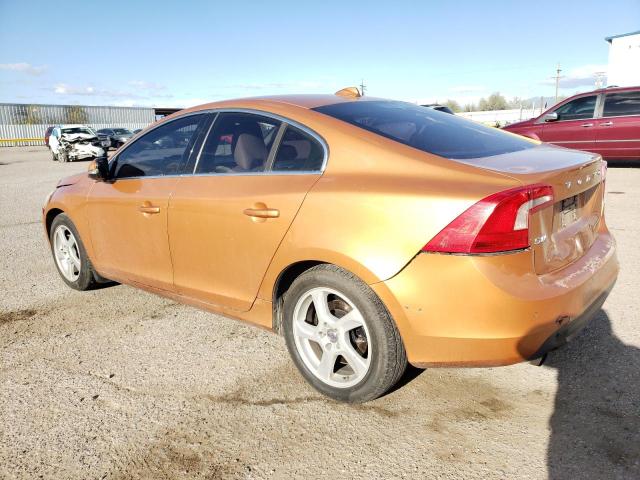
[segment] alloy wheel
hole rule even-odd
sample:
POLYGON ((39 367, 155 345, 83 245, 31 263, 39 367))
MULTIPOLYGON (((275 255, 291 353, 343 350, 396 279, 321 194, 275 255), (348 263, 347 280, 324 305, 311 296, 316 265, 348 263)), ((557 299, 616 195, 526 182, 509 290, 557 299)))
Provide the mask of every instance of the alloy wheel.
POLYGON ((294 309, 293 333, 296 349, 305 365, 317 378, 328 385, 339 388, 353 387, 364 379, 370 368, 372 354, 369 333, 365 319, 356 306, 343 294, 330 288, 318 287, 309 290, 299 297, 294 309))

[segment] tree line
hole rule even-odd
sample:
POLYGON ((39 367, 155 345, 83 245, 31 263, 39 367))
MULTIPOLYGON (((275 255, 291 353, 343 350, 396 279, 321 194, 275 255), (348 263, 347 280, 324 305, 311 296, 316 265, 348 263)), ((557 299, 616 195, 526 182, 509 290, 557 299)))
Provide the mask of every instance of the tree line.
MULTIPOLYGON (((498 92, 494 92, 486 98, 482 98, 476 103, 469 103, 462 105, 455 100, 449 99, 443 104, 455 112, 489 111, 525 108, 530 108, 534 105, 539 108, 539 99, 535 97, 533 98, 525 99, 518 97, 513 97, 510 101, 498 92)), ((559 101, 566 97, 558 98, 559 101)), ((546 97, 544 102, 547 103, 546 97)))

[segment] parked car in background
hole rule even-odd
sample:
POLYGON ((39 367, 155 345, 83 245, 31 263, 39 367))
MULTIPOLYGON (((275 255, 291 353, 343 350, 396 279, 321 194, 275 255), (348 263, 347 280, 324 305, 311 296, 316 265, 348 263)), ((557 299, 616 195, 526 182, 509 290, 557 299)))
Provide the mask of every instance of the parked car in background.
POLYGON ((53 160, 63 162, 85 159, 92 159, 106 155, 105 142, 100 140, 94 130, 87 126, 74 124, 67 124, 54 127, 49 138, 49 147, 51 151, 53 160))
POLYGON ((606 88, 576 95, 565 100, 552 107, 536 118, 506 126, 505 130, 535 139, 565 147, 598 153, 608 160, 619 160, 640 159, 640 86, 636 87, 606 88))
POLYGON ((406 366, 497 366, 541 357, 574 336, 599 309, 617 278, 616 244, 604 221, 604 163, 600 156, 539 143, 452 115, 408 103, 363 97, 353 87, 333 95, 282 96, 227 101, 194 107, 153 125, 118 151, 110 161, 103 157, 91 164, 89 172, 64 179, 46 200, 42 218, 55 264, 66 286, 84 291, 107 279, 134 285, 181 302, 242 319, 283 334, 292 359, 304 377, 319 391, 341 401, 364 402, 384 394, 401 378, 406 366))
POLYGON ((51 126, 47 128, 44 135, 44 141, 46 146, 49 146, 49 139, 52 132, 55 127, 56 126, 51 126))
POLYGON ((109 147, 118 148, 128 141, 134 134, 131 130, 124 128, 105 128, 97 131, 98 134, 105 136, 109 139, 109 147))
POLYGON ((421 106, 429 108, 439 111, 450 114, 456 114, 448 107, 443 105, 437 104, 426 104, 421 106))
POLYGON ((133 133, 134 135, 142 131, 144 129, 141 128, 133 130, 133 133))

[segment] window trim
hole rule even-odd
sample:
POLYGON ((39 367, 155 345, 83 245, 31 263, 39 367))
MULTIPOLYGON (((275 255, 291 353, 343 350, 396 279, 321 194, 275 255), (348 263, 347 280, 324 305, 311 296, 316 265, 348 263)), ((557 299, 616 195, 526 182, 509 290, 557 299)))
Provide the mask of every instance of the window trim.
MULTIPOLYGON (((215 114, 215 118, 211 125, 207 134, 202 140, 199 153, 193 168, 191 172, 185 172, 184 176, 189 175, 198 177, 209 176, 265 176, 288 175, 322 175, 326 169, 329 156, 329 148, 327 142, 318 133, 306 126, 296 121, 280 115, 256 109, 238 108, 221 108, 207 110, 210 114, 215 114), (213 172, 205 173, 196 173, 196 169, 199 162, 203 147, 213 129, 218 116, 223 113, 244 113, 262 116, 282 122, 280 128, 284 126, 290 125, 301 130, 310 136, 319 143, 323 150, 323 161, 320 169, 316 170, 302 171, 277 171, 265 170, 261 172, 235 172, 217 173, 213 172)), ((276 134, 277 136, 272 147, 272 151, 276 153, 282 139, 281 130, 276 134)), ((268 163, 267 167, 271 167, 268 163)))
POLYGON ((590 92, 581 96, 565 100, 564 102, 549 109, 539 116, 535 123, 544 125, 549 124, 556 124, 560 123, 584 121, 598 119, 601 117, 603 105, 603 94, 590 92), (596 96, 596 102, 594 106, 594 110, 592 116, 587 118, 577 119, 558 120, 551 122, 546 122, 544 118, 546 114, 556 112, 556 110, 569 103, 590 96, 596 96))
MULTIPOLYGON (((202 125, 202 130, 206 132, 203 138, 197 138, 190 156, 191 157, 195 151, 199 151, 194 162, 189 158, 185 164, 182 172, 177 174, 149 176, 127 177, 119 179, 115 179, 111 181, 121 181, 131 179, 146 179, 180 177, 192 176, 196 177, 215 176, 260 176, 305 175, 323 175, 327 166, 330 152, 328 144, 321 135, 305 125, 278 114, 257 109, 241 108, 216 108, 200 110, 183 114, 149 128, 144 135, 166 124, 191 115, 205 114, 210 118, 202 125), (271 118, 280 121, 284 125, 290 125, 299 129, 313 137, 319 143, 323 150, 323 161, 319 170, 303 171, 287 171, 240 172, 218 173, 195 173, 205 143, 220 113, 245 113, 258 115, 271 118), (186 169, 192 164, 191 170, 186 169), (212 122, 207 125, 208 121, 212 122)), ((111 169, 111 163, 115 160, 135 142, 131 142, 124 145, 122 150, 112 157, 109 161, 109 169, 111 169)), ((273 148, 277 151, 282 135, 274 140, 273 148)))
POLYGON ((602 108, 601 115, 601 119, 620 118, 639 117, 640 113, 626 115, 604 116, 604 108, 606 105, 606 98, 608 95, 612 95, 630 93, 636 93, 640 95, 640 90, 629 90, 631 91, 615 92, 608 92, 603 95, 602 108))
MULTIPOLYGON (((161 122, 147 130, 144 135, 136 138, 134 142, 129 142, 125 144, 119 152, 110 159, 109 158, 108 166, 109 172, 113 167, 113 165, 125 151, 142 138, 156 129, 165 126, 174 122, 190 116, 199 115, 203 116, 204 126, 208 120, 208 110, 203 110, 186 113, 166 121, 161 122)), ((168 178, 184 176, 184 168, 189 165, 189 161, 198 144, 200 132, 196 130, 194 144, 187 160, 181 167, 181 173, 166 175, 135 176, 109 179, 112 182, 139 179, 147 179, 168 178)), ((202 126, 197 129, 200 130, 202 126)))

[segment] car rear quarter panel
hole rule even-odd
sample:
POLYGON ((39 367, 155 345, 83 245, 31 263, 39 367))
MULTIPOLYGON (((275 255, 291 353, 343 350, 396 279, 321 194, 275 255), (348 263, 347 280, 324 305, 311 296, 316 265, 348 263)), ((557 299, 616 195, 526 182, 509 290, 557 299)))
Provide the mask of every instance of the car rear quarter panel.
POLYGON ((331 151, 325 173, 309 192, 298 214, 276 253, 259 292, 259 298, 272 299, 274 285, 280 273, 290 265, 302 261, 312 260, 336 264, 352 272, 369 284, 390 278, 402 269, 420 250, 426 243, 457 216, 478 200, 494 192, 519 185, 519 181, 503 174, 480 169, 424 153, 351 126, 340 123, 318 131, 326 138, 331 151))

